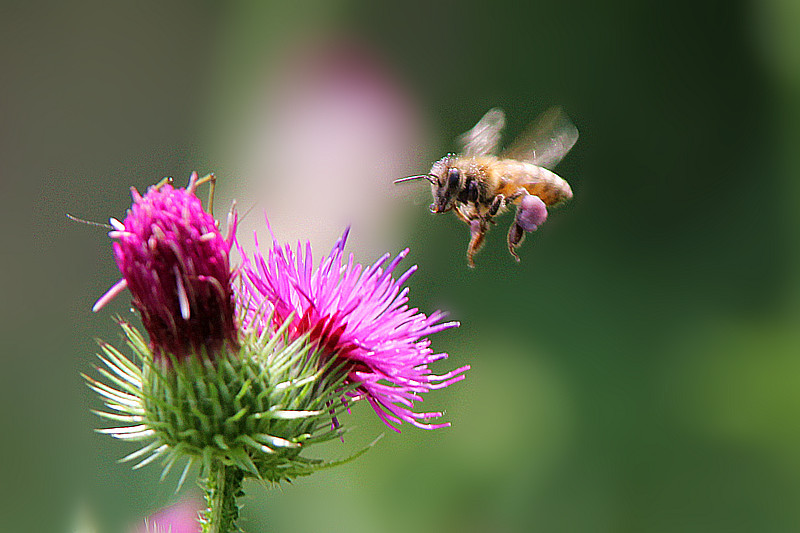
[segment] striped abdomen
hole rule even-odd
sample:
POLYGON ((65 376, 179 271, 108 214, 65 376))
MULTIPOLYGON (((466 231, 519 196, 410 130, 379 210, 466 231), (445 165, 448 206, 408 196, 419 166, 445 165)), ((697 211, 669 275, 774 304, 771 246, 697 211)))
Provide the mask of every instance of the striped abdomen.
MULTIPOLYGON (((509 159, 499 159, 487 168, 488 174, 492 174, 498 184, 497 194, 502 194, 506 197, 513 197, 521 186, 531 194, 537 196, 548 206, 554 206, 570 200, 573 196, 571 188, 567 182, 550 170, 530 163, 509 159)), ((515 203, 520 199, 515 198, 515 203)))

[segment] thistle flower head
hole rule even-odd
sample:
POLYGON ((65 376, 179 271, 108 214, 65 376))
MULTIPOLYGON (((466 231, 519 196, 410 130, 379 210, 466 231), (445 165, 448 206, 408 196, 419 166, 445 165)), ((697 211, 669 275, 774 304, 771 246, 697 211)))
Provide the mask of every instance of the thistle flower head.
POLYGON ((123 223, 111 218, 114 256, 123 278, 94 305, 95 312, 125 288, 130 290, 134 307, 140 312, 143 324, 149 335, 151 347, 156 357, 169 353, 179 358, 201 353, 215 355, 224 347, 235 349, 238 345, 237 332, 234 322, 234 307, 229 256, 236 224, 233 216, 227 238, 222 236, 213 217, 205 211, 195 194, 198 178, 194 172, 186 189, 174 188, 168 183, 150 187, 143 197, 132 187, 133 203, 123 223))
POLYGON ((259 335, 251 329, 244 334, 239 351, 222 353, 213 362, 195 355, 179 361, 170 355, 175 364, 168 367, 158 363, 143 336, 129 324, 120 321, 129 349, 136 355, 133 361, 109 344, 102 343, 99 372, 105 380, 84 376, 90 386, 104 401, 106 409, 95 413, 119 425, 98 431, 122 440, 143 443, 143 447, 125 457, 122 461, 139 461, 133 468, 139 468, 157 459, 163 459, 165 476, 182 458, 187 460, 179 482, 180 487, 192 465, 198 464, 208 473, 214 460, 235 466, 243 475, 274 482, 291 479, 353 459, 365 450, 339 462, 326 462, 301 455, 309 445, 337 438, 342 431, 329 425, 329 417, 341 412, 344 406, 335 400, 342 392, 351 390, 340 375, 326 372, 319 353, 305 336, 289 342, 285 334, 288 324, 276 331, 259 335))
POLYGON ((340 429, 329 425, 330 416, 335 416, 346 407, 336 399, 352 390, 341 373, 328 371, 335 361, 324 362, 319 348, 305 335, 288 337, 289 322, 268 331, 242 326, 244 310, 235 308, 229 259, 236 223, 235 214, 230 214, 228 238, 222 237, 212 216, 205 212, 194 193, 199 181, 193 172, 187 189, 176 189, 165 183, 150 188, 143 197, 132 189, 134 203, 123 223, 112 219, 115 257, 124 278, 95 304, 95 311, 125 288, 129 288, 149 336, 149 343, 134 327, 120 320, 128 345, 136 357, 133 362, 109 344, 101 343, 103 367, 97 369, 106 382, 85 375, 90 387, 103 398, 107 409, 96 413, 121 425, 99 430, 122 440, 144 442, 144 446, 123 460, 139 460, 138 467, 163 458, 166 473, 179 459, 188 458, 180 483, 192 465, 199 463, 208 477, 207 499, 217 488, 211 481, 216 466, 230 467, 231 482, 240 483, 245 475, 277 483, 355 458, 364 450, 340 462, 324 462, 301 455, 309 445, 340 436, 340 429))
POLYGON ((346 381, 354 388, 343 396, 352 400, 365 398, 385 424, 397 431, 403 421, 424 429, 444 427, 450 423, 430 423, 425 421, 442 416, 439 412, 414 412, 414 403, 422 401, 422 393, 445 387, 464 378, 465 366, 442 375, 433 374, 429 364, 448 356, 444 353, 434 353, 426 336, 458 325, 458 322, 441 322, 445 315, 439 310, 428 316, 407 305, 408 289, 402 285, 417 268, 412 266, 395 280, 393 273, 407 253, 408 248, 390 261, 387 253, 368 268, 355 263, 352 254, 345 258, 346 231, 328 256, 323 256, 315 269, 309 242, 293 250, 289 245, 282 246, 275 242, 265 255, 258 249, 250 260, 243 251, 242 282, 237 297, 244 310, 244 325, 260 330, 274 328, 288 320, 290 336, 297 338, 307 334, 327 359, 336 361, 335 368, 344 369, 346 381))

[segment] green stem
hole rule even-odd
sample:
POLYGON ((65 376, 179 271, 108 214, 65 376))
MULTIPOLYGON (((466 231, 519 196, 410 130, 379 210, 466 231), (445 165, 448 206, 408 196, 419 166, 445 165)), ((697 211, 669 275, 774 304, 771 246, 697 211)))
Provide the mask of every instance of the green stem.
POLYGON ((236 499, 243 494, 242 486, 243 472, 235 466, 225 466, 221 460, 217 459, 212 461, 205 483, 205 496, 207 508, 203 516, 203 533, 230 533, 236 530, 235 522, 238 518, 239 510, 236 499))

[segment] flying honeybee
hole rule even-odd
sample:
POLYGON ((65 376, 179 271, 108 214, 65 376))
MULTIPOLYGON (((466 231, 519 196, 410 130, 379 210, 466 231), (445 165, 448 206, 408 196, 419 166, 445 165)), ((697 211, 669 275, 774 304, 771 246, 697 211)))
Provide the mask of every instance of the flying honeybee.
POLYGON ((508 251, 519 261, 516 249, 521 243, 526 232, 534 231, 547 219, 548 207, 554 207, 571 199, 573 194, 568 183, 549 169, 556 166, 578 140, 578 131, 560 107, 553 107, 544 113, 513 143, 497 156, 501 131, 505 123, 504 112, 497 108, 489 110, 474 127, 458 139, 462 149, 461 154, 449 154, 433 164, 429 173, 397 179, 394 183, 426 178, 431 183, 434 202, 430 206, 431 213, 442 213, 453 210, 458 217, 470 226, 471 237, 467 252, 467 260, 470 267, 474 267, 474 254, 481 248, 486 233, 495 216, 504 211, 509 204, 517 205, 516 217, 508 232, 508 251))

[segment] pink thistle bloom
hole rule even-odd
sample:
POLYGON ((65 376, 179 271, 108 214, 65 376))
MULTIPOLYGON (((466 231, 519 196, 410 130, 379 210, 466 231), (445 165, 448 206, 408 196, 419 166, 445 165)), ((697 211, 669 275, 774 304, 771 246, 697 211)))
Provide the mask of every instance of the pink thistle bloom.
POLYGON ((349 229, 336 243, 329 256, 321 258, 318 266, 314 269, 310 243, 293 251, 289 245, 280 246, 273 238, 273 246, 264 256, 258 247, 251 261, 237 244, 243 258, 241 287, 237 299, 246 309, 244 327, 269 328, 275 329, 293 316, 288 330, 293 339, 307 333, 327 357, 335 357, 344 362, 348 382, 357 386, 344 400, 366 399, 384 423, 396 431, 403 421, 424 429, 447 427, 449 423, 425 423, 428 419, 442 417, 440 412, 414 412, 414 403, 422 401, 422 393, 445 387, 464 378, 465 366, 442 375, 433 374, 428 365, 448 356, 444 353, 434 354, 430 347, 429 335, 459 325, 458 322, 439 322, 446 315, 439 310, 428 316, 406 305, 408 289, 401 287, 417 268, 413 266, 395 280, 391 274, 408 252, 407 248, 389 262, 390 254, 386 254, 368 268, 354 263, 353 254, 345 259, 344 248, 349 229))
POLYGON ((213 217, 205 211, 195 193, 198 180, 197 173, 192 173, 188 187, 184 189, 165 184, 150 187, 143 197, 131 187, 133 202, 123 223, 111 218, 114 255, 123 278, 96 302, 92 310, 97 311, 126 288, 130 290, 134 307, 139 311, 155 355, 171 354, 179 358, 195 354, 214 355, 225 347, 238 347, 238 336, 234 318, 234 304, 229 256, 236 224, 235 215, 231 217, 228 238, 222 236, 213 217))

